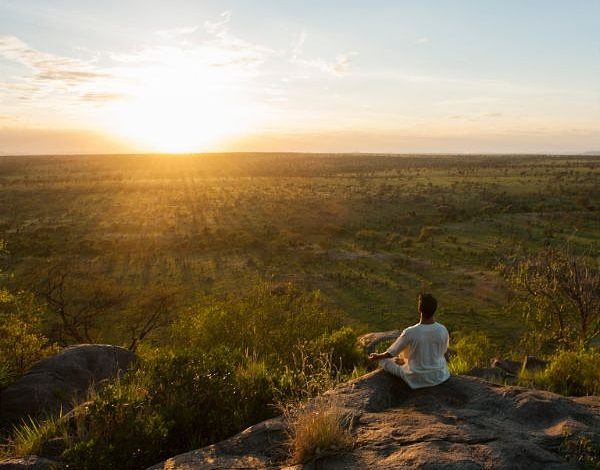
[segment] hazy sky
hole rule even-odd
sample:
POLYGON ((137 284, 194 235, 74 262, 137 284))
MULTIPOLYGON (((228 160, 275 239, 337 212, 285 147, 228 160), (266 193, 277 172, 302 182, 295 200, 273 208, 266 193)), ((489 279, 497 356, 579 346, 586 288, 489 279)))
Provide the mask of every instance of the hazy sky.
POLYGON ((146 151, 203 151, 210 150, 364 152, 566 152, 600 150, 600 0, 469 0, 322 1, 87 0, 0 0, 0 153, 92 153, 146 151))

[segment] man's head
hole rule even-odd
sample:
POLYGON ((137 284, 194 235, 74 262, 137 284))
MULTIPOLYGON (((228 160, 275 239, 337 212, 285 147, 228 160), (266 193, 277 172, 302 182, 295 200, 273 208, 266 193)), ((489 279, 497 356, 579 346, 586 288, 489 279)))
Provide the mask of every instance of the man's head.
POLYGON ((431 294, 423 293, 418 295, 418 309, 420 313, 424 319, 428 319, 432 318, 437 308, 437 301, 431 294))

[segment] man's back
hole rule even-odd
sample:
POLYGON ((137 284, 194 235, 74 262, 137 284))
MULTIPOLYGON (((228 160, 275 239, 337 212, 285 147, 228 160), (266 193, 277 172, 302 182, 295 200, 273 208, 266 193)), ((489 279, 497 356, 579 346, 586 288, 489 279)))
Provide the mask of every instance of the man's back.
POLYGON ((449 336, 446 328, 441 324, 436 322, 431 324, 422 324, 420 323, 406 329, 405 333, 409 338, 408 364, 412 372, 424 372, 446 368, 446 362, 444 356, 448 346, 449 336))
POLYGON ((420 323, 405 329, 398 339, 386 350, 392 357, 402 352, 407 359, 404 364, 400 365, 395 364, 393 359, 389 359, 386 370, 402 377, 411 388, 420 388, 437 385, 447 380, 450 376, 444 355, 448 348, 449 336, 447 330, 442 324, 435 322, 430 324, 420 323))
POLYGON ((420 322, 404 330, 392 345, 384 353, 371 353, 368 358, 373 361, 377 360, 384 370, 403 379, 412 389, 438 385, 450 377, 445 358, 445 354, 448 348, 449 338, 448 332, 443 325, 434 321, 433 317, 437 308, 437 300, 430 294, 423 293, 418 295, 418 309, 420 317, 420 322), (402 352, 405 360, 399 360, 396 356, 402 352))

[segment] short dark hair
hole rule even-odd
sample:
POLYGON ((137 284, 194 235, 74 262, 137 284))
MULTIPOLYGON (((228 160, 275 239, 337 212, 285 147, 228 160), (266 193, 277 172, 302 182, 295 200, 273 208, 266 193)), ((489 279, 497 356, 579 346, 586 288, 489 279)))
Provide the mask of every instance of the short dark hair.
POLYGON ((437 308, 437 301, 431 294, 425 293, 421 293, 418 297, 418 308, 420 313, 426 318, 431 318, 434 314, 437 308))

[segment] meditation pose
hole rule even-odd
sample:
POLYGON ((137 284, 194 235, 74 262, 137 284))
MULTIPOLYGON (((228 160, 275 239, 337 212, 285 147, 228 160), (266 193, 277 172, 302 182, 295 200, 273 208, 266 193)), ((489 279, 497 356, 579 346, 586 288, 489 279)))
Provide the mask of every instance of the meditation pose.
POLYGON ((434 321, 433 316, 437 307, 437 300, 431 294, 420 294, 418 300, 418 307, 421 322, 405 329, 392 345, 383 353, 371 353, 368 358, 373 361, 378 361, 385 371, 401 378, 413 389, 435 386, 447 380, 450 376, 447 366, 446 357, 449 341, 449 335, 447 329, 441 324, 434 321))

